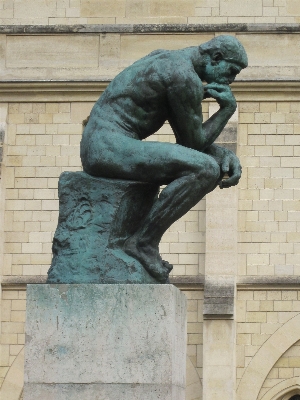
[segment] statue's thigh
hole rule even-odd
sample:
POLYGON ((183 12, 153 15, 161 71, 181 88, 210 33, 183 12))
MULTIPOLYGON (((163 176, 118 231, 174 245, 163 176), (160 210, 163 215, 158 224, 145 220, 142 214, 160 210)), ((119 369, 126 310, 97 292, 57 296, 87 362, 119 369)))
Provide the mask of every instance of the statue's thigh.
POLYGON ((128 137, 120 133, 106 134, 102 133, 94 136, 90 144, 90 153, 89 168, 84 170, 93 175, 114 178, 152 182, 167 183, 184 175, 191 173, 199 173, 210 163, 215 162, 210 156, 192 149, 176 144, 152 141, 142 141, 128 137))

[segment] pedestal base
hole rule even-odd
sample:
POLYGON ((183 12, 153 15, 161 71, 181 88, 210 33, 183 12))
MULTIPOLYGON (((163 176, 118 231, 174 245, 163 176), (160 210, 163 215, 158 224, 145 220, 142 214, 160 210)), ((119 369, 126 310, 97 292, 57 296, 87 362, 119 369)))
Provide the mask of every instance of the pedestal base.
POLYGON ((25 379, 24 400, 82 400, 185 400, 186 321, 186 298, 176 287, 169 285, 133 285, 129 284, 111 285, 86 284, 82 285, 47 285, 29 285, 27 293, 27 307, 25 361, 25 379))

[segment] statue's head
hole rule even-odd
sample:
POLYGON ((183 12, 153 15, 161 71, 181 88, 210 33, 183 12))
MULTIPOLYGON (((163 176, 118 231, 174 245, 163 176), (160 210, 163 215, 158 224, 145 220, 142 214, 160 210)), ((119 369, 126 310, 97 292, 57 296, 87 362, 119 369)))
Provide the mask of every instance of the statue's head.
POLYGON ((229 84, 233 82, 236 76, 242 69, 247 67, 248 63, 247 53, 242 45, 235 37, 227 35, 221 35, 199 46, 200 52, 205 61, 205 68, 201 78, 208 83, 214 82, 222 84, 229 84))

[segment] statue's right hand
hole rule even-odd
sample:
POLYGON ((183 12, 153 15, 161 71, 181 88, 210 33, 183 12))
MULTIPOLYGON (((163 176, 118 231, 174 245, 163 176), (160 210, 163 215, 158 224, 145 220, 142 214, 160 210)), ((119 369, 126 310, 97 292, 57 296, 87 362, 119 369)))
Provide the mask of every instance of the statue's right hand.
POLYGON ((224 85, 215 83, 211 83, 204 86, 204 98, 213 98, 217 101, 221 108, 226 108, 230 109, 233 113, 235 111, 237 106, 235 98, 233 94, 229 85, 224 85))

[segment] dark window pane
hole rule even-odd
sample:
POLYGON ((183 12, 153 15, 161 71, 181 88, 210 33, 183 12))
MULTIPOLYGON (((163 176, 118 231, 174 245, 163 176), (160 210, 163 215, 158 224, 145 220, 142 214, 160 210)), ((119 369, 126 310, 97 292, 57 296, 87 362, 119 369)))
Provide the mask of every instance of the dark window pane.
POLYGON ((293 396, 288 400, 300 400, 300 395, 295 395, 293 396))

